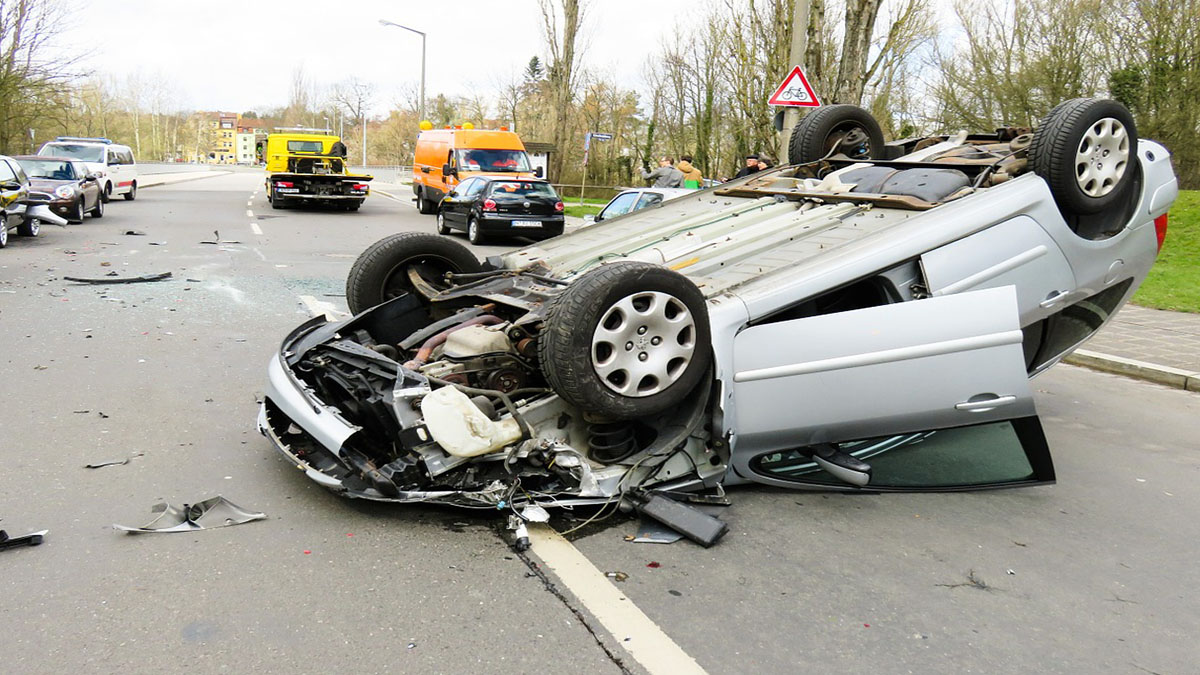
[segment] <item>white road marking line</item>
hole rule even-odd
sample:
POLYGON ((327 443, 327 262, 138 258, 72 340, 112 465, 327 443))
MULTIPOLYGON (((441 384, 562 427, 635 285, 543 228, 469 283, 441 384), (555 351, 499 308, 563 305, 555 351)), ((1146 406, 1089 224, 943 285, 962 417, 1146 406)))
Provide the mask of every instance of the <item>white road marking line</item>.
POLYGON ((254 214, 252 210, 247 208, 246 212, 246 216, 250 218, 254 218, 254 214))
POLYGON ((351 315, 340 311, 331 303, 319 300, 313 296, 307 295, 300 295, 299 298, 304 305, 309 309, 310 313, 314 316, 324 315, 328 321, 337 321, 351 315))
POLYGON ((529 524, 528 530, 533 552, 544 562, 629 654, 650 673, 677 675, 705 672, 695 660, 686 653, 609 580, 574 546, 546 524, 529 524))
POLYGON ((256 222, 251 222, 250 227, 251 231, 256 235, 261 235, 264 233, 256 222))
POLYGON ((253 252, 263 261, 266 262, 267 260, 266 256, 257 248, 252 248, 253 252))

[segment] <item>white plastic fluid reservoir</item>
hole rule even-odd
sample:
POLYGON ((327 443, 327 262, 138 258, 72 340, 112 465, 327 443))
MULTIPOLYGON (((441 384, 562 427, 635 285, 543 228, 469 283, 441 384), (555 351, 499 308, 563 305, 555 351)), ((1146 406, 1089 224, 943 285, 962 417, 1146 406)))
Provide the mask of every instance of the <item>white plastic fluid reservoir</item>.
POLYGON ((519 440, 522 435, 519 424, 512 418, 492 421, 463 393, 453 386, 444 386, 425 396, 420 405, 426 427, 433 438, 447 453, 459 457, 472 457, 496 451, 519 440))

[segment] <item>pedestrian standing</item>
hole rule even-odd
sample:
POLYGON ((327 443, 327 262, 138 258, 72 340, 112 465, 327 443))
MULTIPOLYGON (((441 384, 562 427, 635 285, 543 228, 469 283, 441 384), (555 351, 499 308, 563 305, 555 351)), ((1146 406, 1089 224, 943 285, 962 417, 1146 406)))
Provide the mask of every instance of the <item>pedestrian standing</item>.
POLYGON ((683 175, 683 188, 701 188, 703 185, 703 176, 699 169, 692 164, 692 156, 683 155, 676 167, 683 175))
POLYGON ((755 153, 752 153, 745 156, 745 165, 734 175, 734 179, 742 178, 746 176, 750 175, 759 171, 758 163, 759 159, 759 155, 755 153))
POLYGON ((640 173, 643 180, 654 180, 652 187, 681 187, 683 182, 683 173, 674 167, 674 160, 670 157, 665 156, 660 158, 659 163, 659 167, 652 171, 648 172, 644 171, 640 173))

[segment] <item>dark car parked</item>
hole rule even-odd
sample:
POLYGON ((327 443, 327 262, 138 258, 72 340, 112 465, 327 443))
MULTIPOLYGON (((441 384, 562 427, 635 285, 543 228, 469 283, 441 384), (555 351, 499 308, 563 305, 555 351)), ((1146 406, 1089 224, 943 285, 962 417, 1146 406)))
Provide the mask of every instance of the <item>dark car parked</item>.
POLYGON ((563 203, 552 186, 545 180, 488 176, 479 176, 465 179, 442 199, 437 214, 437 230, 439 234, 448 234, 453 230, 465 230, 471 244, 480 244, 487 235, 523 236, 538 239, 550 238, 562 234, 564 226, 563 203))
POLYGON ((51 211, 73 223, 81 223, 86 212, 96 218, 102 217, 104 208, 100 185, 95 175, 89 173, 81 161, 66 157, 20 156, 15 158, 28 175, 32 193, 43 193, 49 201, 51 211))

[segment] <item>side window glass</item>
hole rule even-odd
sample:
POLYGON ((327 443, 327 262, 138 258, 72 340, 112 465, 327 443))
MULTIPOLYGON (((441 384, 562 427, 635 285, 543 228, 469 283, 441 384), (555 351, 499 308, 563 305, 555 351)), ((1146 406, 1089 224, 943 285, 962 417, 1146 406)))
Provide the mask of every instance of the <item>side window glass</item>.
POLYGON ((74 172, 75 178, 80 179, 84 178, 87 174, 87 170, 84 166, 77 162, 71 162, 71 166, 74 172))
POLYGON ((636 203, 639 196, 638 192, 632 192, 620 195, 611 202, 604 210, 601 214, 603 219, 610 219, 627 213, 631 211, 636 203))
POLYGON ((639 210, 663 202, 663 194, 651 192, 645 192, 638 202, 635 210, 639 210))
POLYGON ((28 176, 24 170, 19 163, 15 162, 9 162, 10 165, 15 172, 16 177, 20 182, 24 184, 29 182, 28 176))
POLYGON ((479 182, 478 179, 470 178, 458 185, 454 190, 461 197, 466 197, 473 186, 479 182))
POLYGON ((468 189, 465 196, 474 197, 482 192, 487 183, 483 180, 475 179, 472 185, 468 189))
POLYGON ((0 182, 12 182, 17 180, 15 173, 9 164, 5 161, 0 161, 0 182))

